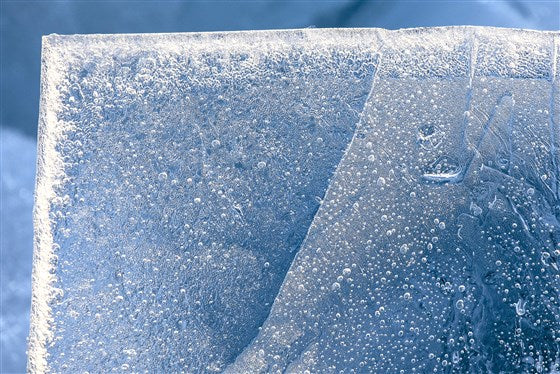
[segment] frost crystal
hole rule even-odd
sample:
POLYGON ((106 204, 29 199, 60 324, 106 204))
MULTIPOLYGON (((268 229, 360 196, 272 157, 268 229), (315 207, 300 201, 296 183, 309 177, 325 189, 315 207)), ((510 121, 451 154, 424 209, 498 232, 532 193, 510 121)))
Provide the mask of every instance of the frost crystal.
POLYGON ((36 239, 29 365, 31 371, 272 372, 329 372, 333 371, 384 372, 555 370, 560 363, 560 284, 557 259, 560 255, 559 50, 558 33, 464 27, 402 30, 308 30, 199 34, 51 36, 44 38, 39 156, 35 216, 36 239))

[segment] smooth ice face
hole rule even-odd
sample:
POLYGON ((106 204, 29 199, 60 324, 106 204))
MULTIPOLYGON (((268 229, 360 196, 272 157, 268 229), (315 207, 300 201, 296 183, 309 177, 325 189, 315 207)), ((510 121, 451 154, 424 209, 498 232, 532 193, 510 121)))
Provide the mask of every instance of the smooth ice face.
POLYGON ((352 142, 336 172, 323 202, 294 261, 261 333, 227 371, 232 372, 456 372, 557 372, 560 368, 560 284, 558 259, 560 255, 559 114, 559 34, 522 31, 456 28, 390 33, 382 39, 381 58, 371 92, 352 142))
POLYGON ((85 36, 49 36, 44 39, 39 157, 35 220, 36 243, 29 367, 32 371, 103 372, 118 370, 169 372, 184 370, 189 372, 220 371, 250 343, 267 316, 285 274, 308 229, 333 172, 351 138, 370 88, 377 59, 377 33, 368 30, 330 31, 296 31, 199 34, 85 36))

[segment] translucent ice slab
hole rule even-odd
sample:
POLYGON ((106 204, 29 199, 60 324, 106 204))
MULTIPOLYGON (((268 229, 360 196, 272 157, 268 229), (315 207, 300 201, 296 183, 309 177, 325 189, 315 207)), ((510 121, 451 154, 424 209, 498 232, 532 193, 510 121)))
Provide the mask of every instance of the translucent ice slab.
POLYGON ((449 29, 413 30, 384 34, 378 70, 354 139, 340 164, 306 238, 291 267, 260 334, 228 370, 232 372, 368 372, 383 373, 472 372, 476 373, 553 372, 560 370, 560 243, 559 134, 558 34, 511 30, 453 28, 449 29))
POLYGON ((35 248, 29 366, 31 371, 264 372, 328 372, 333 371, 384 372, 553 370, 560 362, 560 277, 557 261, 560 251, 559 162, 558 33, 457 27, 407 30, 303 30, 198 34, 54 36, 44 38, 39 156, 35 212, 35 248))
POLYGON ((220 372, 254 338, 268 313, 285 274, 308 229, 333 172, 353 134, 371 84, 377 59, 377 33, 366 30, 330 31, 291 31, 200 34, 48 36, 43 39, 43 58, 39 156, 35 216, 36 239, 29 363, 30 371, 104 372, 125 370, 159 372, 220 372))

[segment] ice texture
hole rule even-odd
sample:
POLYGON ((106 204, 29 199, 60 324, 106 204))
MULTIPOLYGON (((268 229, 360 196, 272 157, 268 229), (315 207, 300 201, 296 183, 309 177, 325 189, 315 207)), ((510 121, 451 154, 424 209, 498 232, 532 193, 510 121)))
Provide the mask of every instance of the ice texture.
POLYGON ((291 267, 270 313, 258 336, 230 368, 228 372, 365 372, 388 373, 466 372, 479 373, 553 372, 560 370, 560 282, 558 264, 560 253, 560 227, 559 162, 558 33, 540 33, 516 30, 453 28, 449 29, 413 30, 387 34, 383 37, 379 67, 356 134, 338 168, 306 238, 291 267))
POLYGON ((56 36, 44 37, 38 175, 35 219, 36 245, 29 367, 32 371, 103 372, 122 370, 160 372, 219 372, 250 343, 267 316, 284 276, 303 240, 328 185, 328 181, 352 136, 371 85, 377 57, 376 34, 366 30, 342 31, 290 31, 199 34, 56 36))
POLYGON ((45 36, 43 49, 39 153, 35 213, 35 245, 29 371, 262 372, 388 372, 467 371, 480 372, 560 370, 560 278, 557 260, 560 253, 558 33, 466 27, 390 31, 377 29, 303 30, 198 34, 45 36))

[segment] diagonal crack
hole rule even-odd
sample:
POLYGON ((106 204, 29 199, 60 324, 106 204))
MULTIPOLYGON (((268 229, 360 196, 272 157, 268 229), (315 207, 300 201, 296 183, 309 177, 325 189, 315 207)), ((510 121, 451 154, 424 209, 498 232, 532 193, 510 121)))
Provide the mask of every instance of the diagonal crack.
MULTIPOLYGON (((336 175, 342 163, 346 158, 349 151, 361 127, 366 107, 371 100, 383 54, 381 52, 385 43, 381 36, 382 30, 378 30, 375 34, 378 40, 374 50, 375 56, 375 66, 374 71, 371 77, 371 85, 368 94, 365 99, 356 124, 352 138, 348 143, 338 163, 327 180, 332 181, 334 175, 336 175)), ((295 254, 285 275, 289 272, 293 264, 298 258, 300 250, 304 246, 308 239, 310 233, 319 214, 322 210, 322 200, 328 195, 331 188, 330 182, 323 194, 320 198, 321 202, 310 221, 306 234, 297 247, 295 254)), ((285 276, 274 297, 274 301, 271 305, 266 316, 263 320, 262 324, 256 329, 260 331, 266 323, 277 301, 278 295, 283 288, 287 278, 285 276)), ((243 347, 224 371, 228 372, 230 367, 235 364, 238 359, 253 343, 261 333, 257 333, 257 335, 243 347)))

